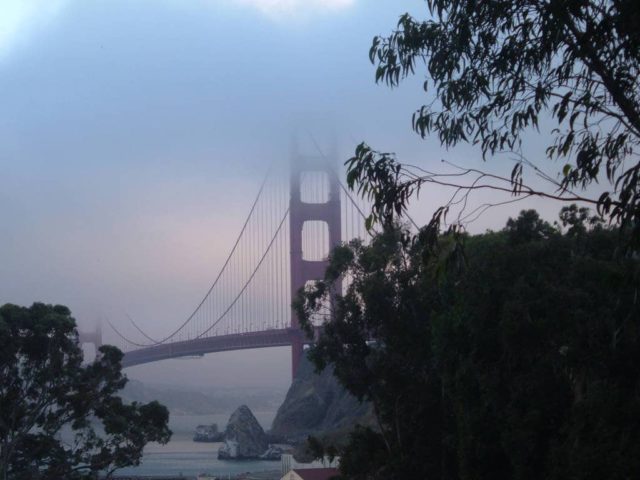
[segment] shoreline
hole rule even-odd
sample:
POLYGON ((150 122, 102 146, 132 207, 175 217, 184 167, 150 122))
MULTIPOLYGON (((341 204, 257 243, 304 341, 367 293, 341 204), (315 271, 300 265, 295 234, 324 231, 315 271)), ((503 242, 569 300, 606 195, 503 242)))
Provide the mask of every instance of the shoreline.
MULTIPOLYGON (((222 475, 214 475, 205 478, 217 478, 221 480, 279 480, 282 475, 280 469, 276 470, 271 470, 255 472, 250 472, 222 475)), ((110 478, 113 480, 197 480, 198 476, 190 475, 117 475, 110 478)), ((107 477, 99 477, 103 480, 107 477)), ((207 473, 203 472, 203 476, 207 473)))

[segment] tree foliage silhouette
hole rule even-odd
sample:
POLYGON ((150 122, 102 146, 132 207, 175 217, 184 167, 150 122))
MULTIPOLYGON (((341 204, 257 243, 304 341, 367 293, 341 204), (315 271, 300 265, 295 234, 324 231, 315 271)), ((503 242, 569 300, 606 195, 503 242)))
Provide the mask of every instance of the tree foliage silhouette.
POLYGON ((122 352, 111 346, 102 346, 94 362, 83 364, 83 354, 79 345, 75 321, 67 307, 35 303, 29 308, 6 304, 0 307, 0 479, 72 479, 95 478, 98 472, 109 475, 117 468, 139 464, 144 446, 151 441, 166 443, 170 437, 167 409, 157 402, 125 404, 116 394, 127 382, 121 371, 122 352))
POLYGON ((353 394, 372 403, 378 422, 378 429, 357 428, 340 452, 342 474, 349 479, 439 478, 444 479, 626 479, 640 476, 640 306, 637 300, 640 270, 637 258, 614 256, 618 233, 574 216, 565 234, 540 219, 535 211, 523 211, 517 219, 510 219, 504 231, 462 238, 466 247, 461 252, 449 234, 433 244, 423 230, 417 235, 390 224, 366 246, 357 240, 335 250, 325 280, 303 291, 295 306, 309 329, 310 319, 331 296, 333 282, 341 276, 350 280, 346 292, 334 299, 334 314, 308 353, 319 369, 331 364, 339 381, 353 394))
MULTIPOLYGON (((425 71, 424 91, 431 94, 428 102, 413 114, 413 129, 423 137, 435 135, 446 148, 465 142, 478 145, 484 159, 503 152, 519 151, 524 131, 539 129, 541 119, 551 119, 556 125, 549 138, 547 157, 563 161, 559 178, 535 171, 558 188, 551 193, 528 187, 523 180, 524 167, 531 163, 520 157, 510 174, 499 177, 464 169, 453 174, 437 174, 399 164, 392 154, 378 152, 362 143, 349 163, 349 183, 358 187, 374 198, 373 220, 404 210, 409 197, 425 183, 448 185, 467 193, 482 188, 492 188, 526 196, 537 195, 571 202, 586 201, 598 207, 599 213, 633 231, 633 238, 640 239, 640 161, 637 150, 640 139, 640 4, 635 0, 503 0, 488 2, 460 0, 426 0, 430 18, 421 20, 406 14, 400 18, 396 30, 388 36, 374 38, 369 57, 376 66, 375 80, 394 87, 407 77, 425 71), (598 198, 589 198, 575 193, 573 189, 584 187, 605 178, 611 187, 598 198), (475 181, 464 183, 462 173, 475 176, 475 181), (500 184, 482 184, 491 177, 500 184)), ((438 227, 441 213, 436 212, 433 225, 438 227)))

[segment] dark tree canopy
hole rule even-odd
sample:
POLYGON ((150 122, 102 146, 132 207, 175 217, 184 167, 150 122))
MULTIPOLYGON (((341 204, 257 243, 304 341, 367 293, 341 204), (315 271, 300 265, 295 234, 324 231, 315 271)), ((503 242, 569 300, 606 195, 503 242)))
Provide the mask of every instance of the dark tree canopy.
MULTIPOLYGON (((562 160, 559 179, 549 178, 559 190, 549 196, 575 201, 582 198, 571 189, 584 187, 605 177, 612 187, 599 198, 591 199, 602 214, 634 231, 635 237, 640 239, 640 159, 636 150, 640 140, 640 3, 636 0, 426 0, 429 18, 424 20, 402 15, 395 31, 387 37, 375 37, 370 53, 371 61, 377 65, 376 81, 395 86, 408 76, 425 72, 424 90, 436 97, 417 110, 413 117, 413 127, 422 137, 435 134, 446 148, 464 141, 479 145, 484 159, 501 152, 518 150, 525 130, 537 129, 543 118, 552 118, 556 126, 548 140, 547 156, 551 159, 562 160)), ((377 152, 362 144, 351 162, 351 184, 358 183, 377 197, 374 212, 381 215, 395 208, 402 210, 408 197, 426 180, 402 176, 393 156, 377 152)), ((509 178, 514 193, 540 194, 523 185, 522 161, 514 167, 509 178)))
POLYGON ((523 243, 539 240, 547 239, 556 233, 555 229, 547 222, 541 219, 535 210, 527 210, 521 212, 519 216, 515 219, 509 218, 506 225, 505 231, 508 236, 509 240, 512 244, 523 243))
POLYGON ((305 323, 324 305, 334 280, 340 275, 351 279, 345 294, 335 299, 335 313, 309 352, 318 369, 332 363, 337 378, 354 395, 372 402, 380 429, 357 429, 340 453, 344 478, 363 480, 420 478, 492 480, 639 478, 640 472, 640 307, 637 296, 640 280, 638 259, 614 257, 618 233, 589 223, 589 214, 572 206, 561 213, 568 222, 565 234, 540 219, 535 211, 524 211, 501 232, 463 237, 465 246, 461 263, 450 253, 458 244, 447 235, 434 244, 422 232, 416 236, 390 224, 366 246, 357 240, 333 251, 326 279, 302 293, 296 305, 305 323))
POLYGON ((0 479, 70 479, 93 478, 98 472, 109 473, 114 469, 139 463, 144 445, 151 441, 166 443, 170 437, 167 408, 156 402, 124 404, 117 394, 127 382, 121 371, 122 352, 111 346, 101 347, 95 361, 84 365, 75 322, 68 307, 36 303, 27 308, 9 304, 0 307, 0 479))

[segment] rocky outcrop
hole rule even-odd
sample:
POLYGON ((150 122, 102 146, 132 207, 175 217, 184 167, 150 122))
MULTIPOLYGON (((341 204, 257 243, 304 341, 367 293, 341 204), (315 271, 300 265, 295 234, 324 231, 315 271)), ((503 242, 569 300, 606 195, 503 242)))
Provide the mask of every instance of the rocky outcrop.
POLYGON ((246 405, 242 405, 232 414, 230 418, 224 434, 224 444, 219 448, 218 455, 218 459, 253 459, 258 458, 268 450, 268 446, 267 436, 251 411, 246 405))
POLYGON ((270 445, 268 449, 262 454, 258 457, 262 460, 268 460, 279 461, 284 453, 284 450, 278 446, 270 445))
POLYGON ((295 441, 304 439, 309 434, 316 435, 349 429, 357 423, 369 425, 372 421, 371 408, 369 404, 360 402, 340 385, 333 375, 332 369, 327 368, 320 374, 316 374, 310 361, 305 356, 302 360, 295 378, 272 424, 271 434, 282 436, 295 441))
POLYGON ((197 426, 194 434, 193 441, 198 442, 219 442, 223 441, 224 437, 224 433, 218 431, 218 427, 216 423, 211 425, 199 425, 197 426))

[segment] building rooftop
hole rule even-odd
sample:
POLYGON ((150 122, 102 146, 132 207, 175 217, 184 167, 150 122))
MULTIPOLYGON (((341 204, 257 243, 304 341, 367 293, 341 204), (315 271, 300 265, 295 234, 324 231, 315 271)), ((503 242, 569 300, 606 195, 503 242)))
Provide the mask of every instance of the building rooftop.
POLYGON ((311 468, 309 469, 294 469, 293 471, 300 477, 304 480, 328 480, 335 476, 339 474, 338 468, 311 468))

